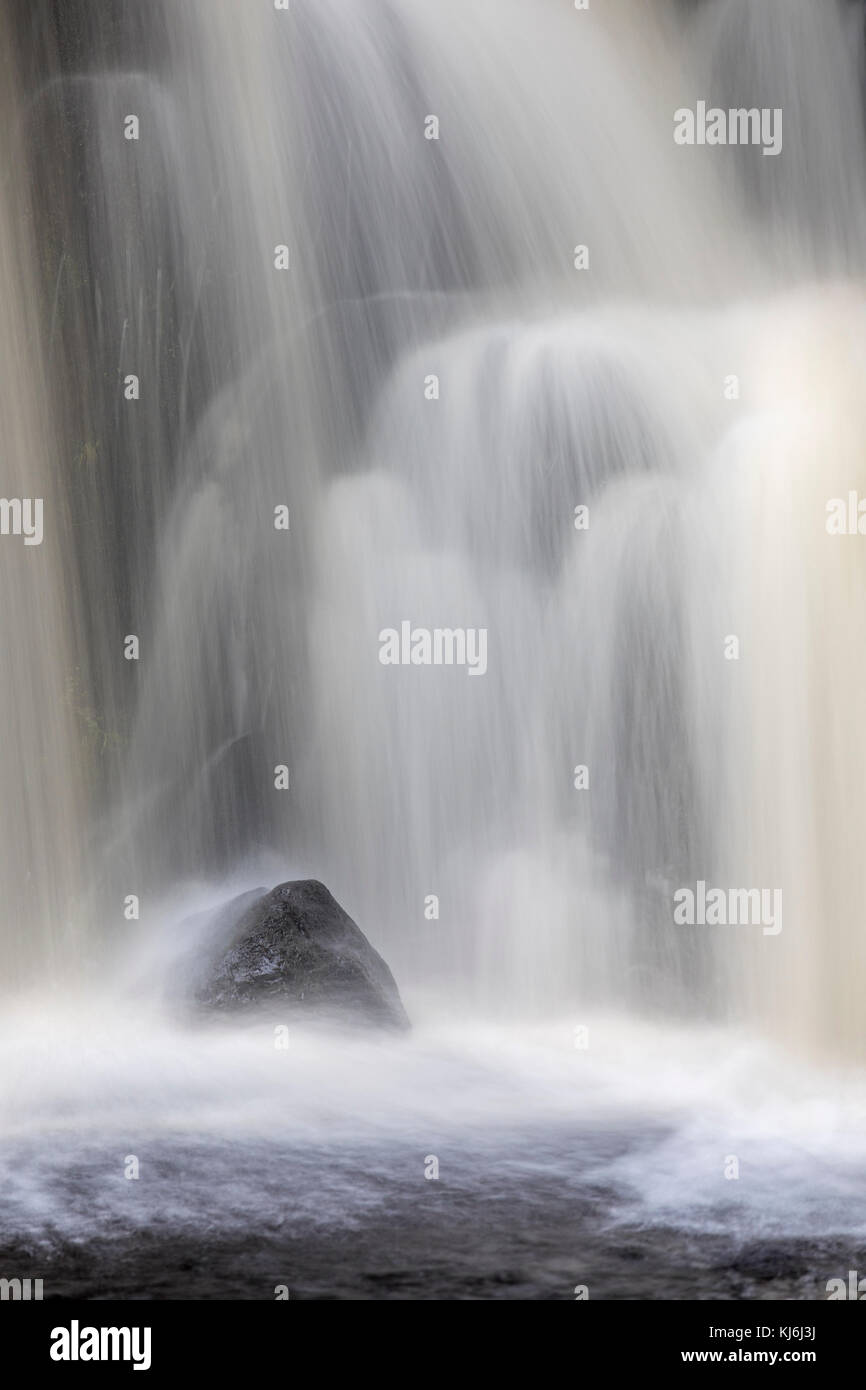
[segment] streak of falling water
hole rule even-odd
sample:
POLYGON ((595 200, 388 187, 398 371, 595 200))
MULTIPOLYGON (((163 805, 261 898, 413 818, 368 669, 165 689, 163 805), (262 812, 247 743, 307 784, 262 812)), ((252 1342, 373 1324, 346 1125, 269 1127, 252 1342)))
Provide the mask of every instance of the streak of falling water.
POLYGON ((2 440, 2 494, 5 501, 42 503, 42 521, 29 545, 21 533, 0 535, 0 785, 2 789, 0 864, 3 910, 0 925, 0 985, 5 988, 44 982, 54 972, 73 978, 80 944, 74 919, 82 857, 79 754, 80 730, 75 723, 76 693, 73 627, 77 613, 67 598, 74 590, 74 573, 64 539, 68 527, 62 486, 63 448, 51 429, 53 382, 44 369, 46 347, 37 312, 38 287, 26 173, 15 160, 21 100, 4 25, 0 14, 0 116, 6 155, 0 193, 0 433, 2 440))

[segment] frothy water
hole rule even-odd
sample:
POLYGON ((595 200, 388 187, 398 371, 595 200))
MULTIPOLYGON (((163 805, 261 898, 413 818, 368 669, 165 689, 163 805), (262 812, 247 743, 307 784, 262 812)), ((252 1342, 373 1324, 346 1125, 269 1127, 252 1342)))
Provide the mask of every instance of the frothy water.
MULTIPOLYGON (((4 103, 17 172, 0 183, 0 380, 9 496, 45 497, 46 543, 0 537, 4 623, 0 965, 11 996, 0 1035, 7 1237, 39 1247, 122 1232, 376 1225, 430 1153, 455 1156, 454 1190, 481 1208, 518 1187, 595 1214, 601 1250, 618 1224, 749 1239, 864 1235, 851 1198, 863 1155, 862 901, 864 564, 856 537, 827 533, 827 502, 864 490, 864 138, 862 9, 843 3, 611 3, 582 13, 558 3, 294 0, 291 8, 191 0, 183 5, 35 7, 30 27, 9 17, 4 103), (214 910, 238 891, 292 877, 322 878, 393 967, 417 1029, 406 1043, 301 1032, 281 1057, 264 1025, 213 1026, 184 1013, 182 981, 214 910), (784 149, 677 146, 672 115, 697 103, 783 109, 784 149), (780 927, 677 923, 675 893, 703 885, 781 893, 780 927), (381 663, 382 632, 485 633, 485 666, 381 663), (125 1181, 124 1155, 151 1156, 158 1183, 125 1181), (273 1164, 293 1172, 291 1210, 273 1164), (743 1165, 739 1183, 724 1181, 726 1155, 743 1165)), ((553 1241, 538 1287, 553 1290, 571 1267, 553 1241)))
POLYGON ((532 1030, 420 1022, 402 1048, 356 1035, 294 1036, 288 1053, 276 1053, 269 1028, 193 1030, 129 1010, 107 1015, 102 1004, 99 1024, 57 1010, 36 1036, 31 1015, 6 1021, 29 1060, 27 1086, 5 1075, 0 1103, 3 1122, 4 1246, 56 1273, 52 1288, 107 1296, 118 1288, 141 1294, 143 1278, 175 1298, 217 1292, 267 1298, 287 1278, 296 1296, 377 1296, 377 1287, 428 1298, 478 1280, 478 1294, 568 1297, 574 1280, 588 1280, 596 1296, 696 1297, 708 1282, 717 1297, 737 1253, 779 1242, 792 1265, 787 1297, 819 1297, 841 1261, 866 1241, 856 1199, 863 1162, 864 1090, 860 1081, 828 1083, 826 1074, 787 1066, 760 1044, 713 1029, 663 1030, 624 1024, 619 1015, 589 1020, 590 1050, 574 1050, 570 1019, 532 1030), (617 1268, 615 1253, 638 1244, 649 1267, 617 1268), (722 1169, 733 1153, 741 1165, 739 1182, 727 1182, 722 1169), (431 1155, 440 1165, 437 1183, 422 1177, 431 1155), (134 1154, 140 1178, 128 1182, 123 1171, 134 1154), (696 1236, 704 1242, 700 1258, 688 1253, 696 1236), (131 1276, 123 1253, 136 1250, 131 1276))

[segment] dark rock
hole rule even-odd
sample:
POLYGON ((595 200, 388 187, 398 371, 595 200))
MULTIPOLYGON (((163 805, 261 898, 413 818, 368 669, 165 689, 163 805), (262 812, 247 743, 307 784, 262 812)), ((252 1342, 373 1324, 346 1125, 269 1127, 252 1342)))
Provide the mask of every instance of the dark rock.
POLYGON ((360 1021, 404 1030, 410 1026, 391 971, 357 926, 323 884, 313 879, 283 883, 262 896, 244 895, 229 945, 196 993, 200 1002, 212 1008, 233 1010, 272 1004, 298 1012, 328 1014, 340 1021, 360 1021))
POLYGON ((814 1257, 814 1245, 804 1241, 791 1241, 778 1244, 768 1244, 756 1242, 745 1245, 730 1263, 729 1267, 745 1277, 760 1281, 799 1277, 809 1271, 814 1257))

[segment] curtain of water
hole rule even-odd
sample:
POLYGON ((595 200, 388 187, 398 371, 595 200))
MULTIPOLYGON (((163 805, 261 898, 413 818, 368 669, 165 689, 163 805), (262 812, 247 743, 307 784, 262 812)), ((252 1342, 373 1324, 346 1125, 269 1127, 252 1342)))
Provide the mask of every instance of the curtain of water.
MULTIPOLYGON (((794 292, 798 280, 859 274, 864 216, 860 6, 831 3, 619 3, 579 12, 564 4, 401 0, 273 5, 190 0, 182 5, 38 6, 17 41, 37 77, 21 126, 21 152, 36 170, 38 246, 59 376, 55 396, 63 449, 51 446, 37 384, 48 351, 22 323, 28 271, 4 249, 4 384, 30 492, 43 469, 70 524, 67 546, 31 621, 35 587, 10 572, 14 630, 40 633, 2 697, 23 729, 9 757, 12 812, 36 743, 55 739, 63 788, 27 789, 28 817, 4 843, 13 882, 26 838, 36 879, 67 899, 57 855, 87 856, 89 941, 131 892, 152 903, 187 877, 217 879, 267 853, 290 874, 324 877, 404 977, 507 1010, 610 997, 636 1006, 772 1012, 791 1029, 852 1045, 860 1032, 845 962, 859 947, 856 826, 862 753, 856 731, 859 564, 853 551, 826 551, 822 504, 858 479, 860 289, 794 292), (671 902, 677 886, 715 877, 727 886, 782 886, 789 909, 782 943, 676 927, 671 902), (673 111, 698 101, 785 108, 785 150, 682 148, 673 143, 673 111), (487 630, 488 671, 381 666, 378 633, 408 620, 416 627, 487 630), (85 852, 71 831, 80 735, 62 727, 50 684, 72 668, 86 723, 91 842, 85 852), (56 597, 81 586, 83 618, 64 619, 56 597), (814 405, 816 343, 834 350, 814 405), (140 376, 140 399, 123 398, 127 373, 140 376), (128 634, 141 638, 139 661, 123 659, 128 634), (575 506, 589 507, 589 529, 575 529, 575 506), (739 663, 724 656, 729 635, 740 638, 739 663), (139 117, 139 139, 123 138, 128 115, 139 117), (274 767, 285 764, 291 785, 275 789, 274 767)), ((17 567, 34 558, 3 543, 0 562, 17 567)), ((15 220, 16 185, 5 183, 2 217, 15 220)))

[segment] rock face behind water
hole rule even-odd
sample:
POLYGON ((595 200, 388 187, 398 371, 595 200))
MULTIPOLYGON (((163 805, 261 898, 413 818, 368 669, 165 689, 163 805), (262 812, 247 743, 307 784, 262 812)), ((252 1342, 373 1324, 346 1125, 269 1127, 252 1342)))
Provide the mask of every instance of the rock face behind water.
POLYGON ((249 903, 250 894, 241 901, 242 913, 233 932, 231 942, 198 990, 198 1001, 211 1008, 233 1010, 272 1005, 293 1013, 320 1013, 338 1021, 407 1029, 410 1025, 390 969, 324 885, 316 880, 301 880, 284 883, 249 903))

